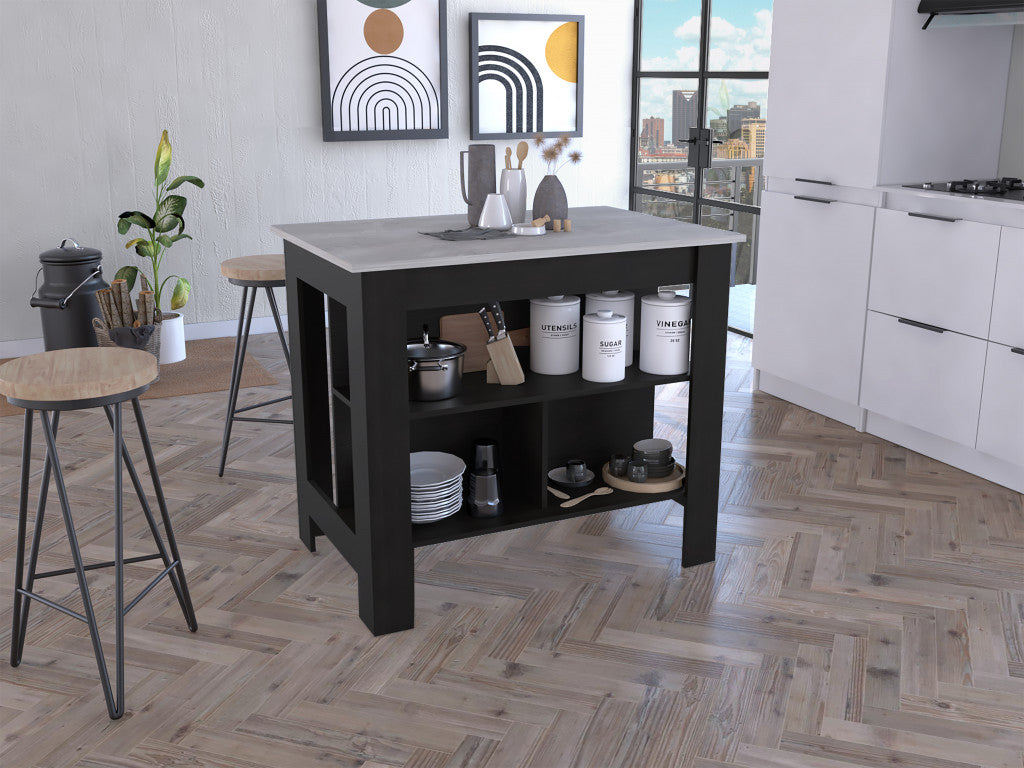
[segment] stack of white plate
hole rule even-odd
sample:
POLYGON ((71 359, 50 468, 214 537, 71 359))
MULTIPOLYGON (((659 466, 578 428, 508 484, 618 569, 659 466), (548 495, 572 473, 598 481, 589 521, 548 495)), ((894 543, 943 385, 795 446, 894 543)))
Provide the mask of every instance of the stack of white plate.
POLYGON ((453 515, 461 509, 463 502, 463 492, 462 477, 466 469, 465 461, 454 455, 441 452, 424 451, 410 453, 411 510, 412 523, 434 522, 453 515))

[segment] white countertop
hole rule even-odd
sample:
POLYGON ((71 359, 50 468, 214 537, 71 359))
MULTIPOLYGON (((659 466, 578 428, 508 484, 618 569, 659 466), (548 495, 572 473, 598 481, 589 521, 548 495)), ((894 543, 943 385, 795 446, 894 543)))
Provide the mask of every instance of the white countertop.
POLYGON ((738 243, 746 240, 746 235, 604 206, 569 209, 574 231, 570 233, 549 232, 541 236, 517 236, 490 240, 446 241, 419 233, 467 228, 466 213, 438 216, 274 225, 271 230, 274 234, 353 273, 523 260, 652 249, 738 243))

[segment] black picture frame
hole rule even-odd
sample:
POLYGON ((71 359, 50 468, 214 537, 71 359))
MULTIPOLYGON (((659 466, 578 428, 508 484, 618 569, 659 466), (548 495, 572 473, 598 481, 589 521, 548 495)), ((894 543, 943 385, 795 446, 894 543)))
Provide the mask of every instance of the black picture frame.
MULTIPOLYGON (((362 141, 448 138, 448 86, 446 1, 437 0, 438 14, 439 81, 434 93, 438 118, 437 127, 429 128, 359 129, 340 129, 335 126, 332 103, 337 83, 331 83, 330 57, 331 47, 328 26, 328 5, 351 6, 353 12, 353 24, 360 24, 364 21, 361 15, 373 10, 367 5, 349 0, 317 0, 317 13, 323 138, 324 142, 343 141, 362 141)), ((427 84, 433 86, 426 74, 421 77, 409 77, 408 81, 427 79, 427 84)), ((422 91, 426 93, 429 101, 430 90, 423 87, 422 91)), ((432 102, 428 110, 433 108, 432 102)))
MULTIPOLYGON (((544 14, 484 13, 470 13, 470 74, 471 140, 495 140, 533 137, 539 133, 545 135, 566 135, 570 137, 581 137, 583 128, 584 15, 544 14), (545 129, 542 123, 539 130, 532 127, 529 108, 525 110, 527 118, 520 123, 521 109, 510 127, 511 111, 506 117, 506 132, 482 132, 480 126, 480 102, 481 64, 479 38, 479 26, 481 21, 508 21, 573 22, 577 24, 576 88, 575 97, 575 126, 571 131, 558 128, 545 129)), ((497 79, 487 69, 494 63, 484 61, 484 79, 497 79)), ((516 93, 516 98, 522 97, 526 100, 530 99, 529 86, 525 85, 523 94, 516 93)), ((523 66, 517 68, 514 61, 510 66, 519 71, 530 66, 524 61, 523 66)), ((507 85, 509 102, 513 97, 511 88, 507 85)), ((520 82, 526 83, 528 77, 522 76, 520 82)), ((539 79, 535 67, 532 74, 539 79)), ((484 55, 492 56, 488 50, 484 55)), ((509 80, 515 80, 515 76, 511 76, 509 80)))

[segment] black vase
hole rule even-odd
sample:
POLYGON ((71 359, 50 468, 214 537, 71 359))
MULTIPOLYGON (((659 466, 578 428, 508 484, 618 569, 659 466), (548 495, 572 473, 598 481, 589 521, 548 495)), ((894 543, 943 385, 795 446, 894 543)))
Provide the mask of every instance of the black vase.
POLYGON ((568 218, 568 209, 566 193, 558 177, 552 174, 548 174, 543 177, 536 190, 533 202, 532 211, 533 219, 541 218, 546 215, 550 216, 551 221, 546 222, 546 228, 550 230, 553 228, 553 220, 568 218))

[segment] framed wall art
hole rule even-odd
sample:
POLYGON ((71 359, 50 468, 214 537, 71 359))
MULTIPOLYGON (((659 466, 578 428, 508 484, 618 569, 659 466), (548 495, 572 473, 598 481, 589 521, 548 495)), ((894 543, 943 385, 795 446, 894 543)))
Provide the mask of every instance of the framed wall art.
POLYGON ((444 138, 448 136, 447 103, 447 65, 445 0, 318 0, 318 20, 323 132, 324 141, 444 138))
POLYGON ((480 140, 532 137, 537 133, 582 136, 584 16, 572 15, 470 13, 470 61, 471 139, 480 140))

